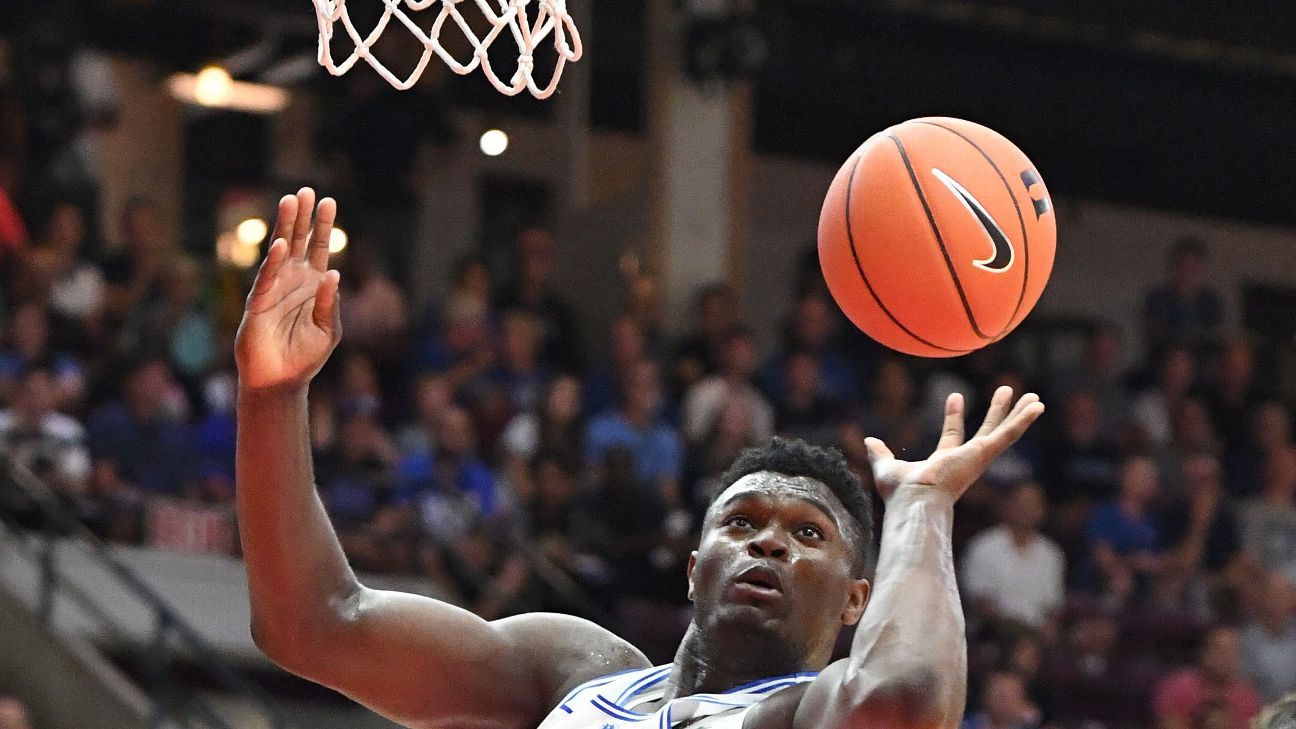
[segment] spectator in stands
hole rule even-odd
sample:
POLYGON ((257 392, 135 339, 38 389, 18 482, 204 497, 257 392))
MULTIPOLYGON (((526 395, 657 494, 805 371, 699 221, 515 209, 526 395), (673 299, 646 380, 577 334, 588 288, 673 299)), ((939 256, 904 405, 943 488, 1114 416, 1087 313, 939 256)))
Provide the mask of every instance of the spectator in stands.
POLYGON ((1163 673, 1154 656, 1142 656, 1145 666, 1134 663, 1120 656, 1121 634, 1116 611, 1107 607, 1077 612, 1063 631, 1064 642, 1051 655, 1044 668, 1044 681, 1050 689, 1049 696, 1054 701, 1049 715, 1063 726, 1083 726, 1093 723, 1104 726, 1147 726, 1147 721, 1140 721, 1149 697, 1150 683, 1163 673))
POLYGON ((1098 404, 1100 427, 1103 432, 1111 434, 1121 433, 1127 424, 1132 396, 1126 379, 1124 355, 1120 333, 1114 326, 1104 323, 1096 326, 1086 335, 1084 347, 1077 369, 1060 374, 1057 393, 1064 396, 1080 389, 1093 394, 1098 404))
POLYGON ((1225 453, 1226 465, 1229 475, 1230 493, 1236 496, 1253 496, 1263 490, 1266 464, 1277 454, 1296 448, 1296 443, 1293 439, 1292 415, 1290 409, 1280 402, 1270 400, 1262 403, 1244 417, 1249 428, 1249 437, 1245 443, 1233 443, 1225 453))
POLYGON ((726 400, 702 440, 688 446, 684 472, 685 476, 686 502, 690 506, 697 523, 701 523, 718 478, 723 474, 744 449, 760 445, 763 441, 757 436, 747 401, 739 398, 731 398, 726 400))
POLYGON ((609 360, 601 366, 593 368, 585 380, 585 413, 598 414, 616 406, 624 396, 626 375, 638 361, 651 358, 642 327, 636 320, 628 315, 622 315, 613 320, 609 333, 609 360))
POLYGON ((1240 510, 1243 543, 1262 570, 1282 573, 1296 582, 1296 448, 1286 448, 1273 452, 1265 462, 1264 489, 1259 495, 1244 502, 1240 510))
POLYGON ((1208 402, 1214 421, 1227 449, 1232 450, 1243 446, 1247 439, 1253 413, 1264 395, 1256 378, 1255 351, 1250 342, 1243 338, 1234 338, 1226 344, 1220 358, 1218 378, 1208 392, 1208 402))
POLYGON ((503 291, 497 305, 501 310, 522 309, 530 312, 538 320, 540 331, 540 359, 562 371, 582 373, 585 363, 578 328, 578 321, 575 311, 566 298, 556 290, 552 277, 555 240, 549 232, 541 229, 529 229, 519 235, 517 241, 517 280, 503 291))
POLYGON ((84 428, 77 420, 54 409, 56 387, 53 375, 49 369, 38 366, 27 370, 21 379, 13 407, 0 411, 0 446, 11 459, 32 471, 54 489, 70 499, 77 499, 87 491, 90 472, 90 460, 84 428))
POLYGON ((492 329, 487 306, 472 297, 459 297, 450 301, 445 312, 443 325, 437 334, 419 343, 417 365, 425 371, 444 373, 451 392, 458 393, 464 385, 485 373, 494 363, 496 354, 491 337, 492 329))
POLYGON ((1241 673, 1241 657, 1238 632, 1234 627, 1216 626, 1209 629, 1203 636, 1196 664, 1182 669, 1162 679, 1155 688, 1153 706, 1158 729, 1191 729, 1200 725, 1205 713, 1216 702, 1222 702, 1227 708, 1230 729, 1245 729, 1252 718, 1258 714, 1263 703, 1258 693, 1241 673))
POLYGON ((386 362, 404 349, 403 336, 408 325, 408 304, 404 292, 383 268, 380 251, 369 241, 355 236, 343 255, 340 265, 342 294, 340 301, 343 328, 346 332, 348 346, 364 352, 379 363, 386 362))
POLYGON ((336 396, 339 409, 346 414, 360 412, 382 416, 386 414, 386 403, 378 369, 369 355, 357 350, 349 350, 341 357, 336 396))
POLYGON ((497 391, 504 396, 510 414, 532 411, 539 407, 544 385, 554 374, 552 367, 546 362, 540 360, 541 331, 540 322, 529 310, 513 309, 503 313, 499 350, 496 364, 475 381, 467 385, 469 401, 479 401, 488 391, 497 391))
POLYGON ((201 483, 200 496, 205 500, 215 502, 233 502, 235 486, 236 426, 234 411, 237 394, 237 376, 230 371, 218 371, 207 378, 203 384, 202 393, 205 403, 205 415, 194 425, 194 436, 200 457, 199 476, 201 483))
POLYGON ((972 614, 989 621, 1014 621, 1051 634, 1055 627, 1054 622, 1064 597, 1065 562, 1062 550, 1038 530, 1045 520, 1047 506, 1042 488, 1035 482, 1025 481, 1010 487, 1000 501, 1000 524, 973 537, 966 547, 961 573, 965 593, 972 602, 972 614))
POLYGON ((1159 477, 1154 463, 1144 455, 1126 458, 1121 467, 1119 489, 1115 499, 1101 505, 1093 513, 1087 529, 1091 565, 1095 568, 1098 585, 1110 596, 1123 603, 1152 586, 1152 582, 1163 573, 1165 563, 1162 534, 1155 522, 1151 509, 1159 491, 1159 477))
POLYGON ((1027 697, 1025 683, 1021 676, 1007 671, 996 671, 989 674, 984 681, 980 697, 980 709, 963 720, 962 729, 1033 729, 1040 726, 1041 712, 1027 697))
POLYGON ((1217 333, 1223 322, 1223 305, 1219 294, 1206 282, 1209 270, 1207 246, 1202 240, 1186 236, 1174 243, 1169 256, 1169 275, 1167 280, 1149 290, 1145 298, 1143 307, 1145 334, 1152 351, 1156 351, 1171 343, 1199 344, 1204 342, 1217 333))
POLYGON ((2 696, 0 700, 0 729, 32 729, 33 725, 30 721, 26 707, 20 700, 11 696, 2 696))
POLYGON ((101 269, 85 258, 86 222, 83 209, 72 201, 65 200, 55 203, 30 254, 31 271, 41 288, 47 292, 51 314, 79 328, 78 334, 89 335, 98 332, 105 299, 105 282, 101 269))
POLYGON ((1176 472, 1184 458, 1200 454, 1209 454, 1218 458, 1222 456, 1222 447, 1209 414, 1202 400, 1196 397, 1189 397, 1182 399, 1172 414, 1172 438, 1168 446, 1158 451, 1157 456, 1161 472, 1167 474, 1176 472))
POLYGON ((131 540, 138 537, 139 518, 148 498, 153 495, 180 496, 194 489, 198 461, 192 433, 183 420, 188 409, 183 392, 173 378, 166 362, 158 358, 143 358, 125 367, 125 386, 121 398, 103 405, 91 415, 87 426, 93 463, 92 490, 104 502, 108 512, 109 530, 116 539, 131 540))
POLYGON ((195 383, 212 365, 217 355, 218 346, 214 323, 201 301, 204 283, 203 269, 195 260, 181 256, 164 264, 161 276, 161 296, 156 301, 143 304, 125 322, 120 344, 121 351, 131 352, 165 352, 174 371, 188 382, 195 383))
POLYGON ((860 383, 856 364, 836 345, 839 316, 835 312, 835 305, 822 293, 814 292, 801 297, 796 303, 793 315, 785 333, 782 349, 769 359, 763 373, 763 385, 770 396, 777 399, 783 394, 788 384, 785 378, 787 357, 796 350, 811 353, 818 368, 817 377, 819 388, 824 395, 840 401, 851 401, 860 395, 860 383))
POLYGON ((460 259, 455 263, 451 292, 448 300, 464 299, 474 301, 484 307, 490 308, 492 301, 492 288, 489 271, 485 261, 480 256, 470 255, 460 259))
POLYGON ((878 368, 871 397, 858 419, 858 427, 866 435, 884 440, 896 452, 902 452, 919 446, 923 433, 922 423, 916 411, 917 388, 912 372, 902 359, 891 357, 882 362, 878 368))
POLYGON ((27 227, 13 200, 13 188, 6 179, 9 168, 4 162, 0 162, 0 265, 9 263, 15 255, 24 250, 29 242, 27 227))
POLYGON ((1102 431, 1100 409, 1097 399, 1090 391, 1078 390, 1068 395, 1062 404, 1060 427, 1043 449, 1041 479, 1050 502, 1059 510, 1059 519, 1074 528, 1076 519, 1083 519, 1094 502, 1107 498, 1114 493, 1118 468, 1118 450, 1109 433, 1102 431))
POLYGON ((681 503, 680 480, 684 455, 680 435, 661 416, 661 386, 657 366, 648 360, 634 364, 628 374, 626 397, 620 407, 596 417, 588 425, 585 441, 587 463, 602 464, 609 449, 623 447, 630 451, 637 481, 644 487, 655 491, 665 503, 674 505, 681 503))
POLYGON ((634 322, 642 333, 645 341, 646 355, 655 361, 665 361, 667 347, 662 319, 662 307, 660 299, 660 285, 655 276, 641 272, 629 277, 626 287, 623 308, 624 314, 634 322))
POLYGON ((1165 350, 1160 356, 1156 382, 1152 387, 1143 390, 1136 396, 1132 405, 1133 423, 1136 429, 1134 436, 1136 443, 1147 448, 1164 448, 1169 444, 1173 435, 1173 425, 1174 413, 1181 403, 1194 394, 1197 377, 1197 361, 1191 350, 1182 346, 1174 346, 1165 350))
POLYGON ((727 336, 739 322, 737 297, 731 287, 723 283, 713 283, 700 290, 696 298, 694 320, 696 327, 679 342, 672 357, 670 377, 673 391, 681 394, 701 379, 718 371, 722 357, 727 336))
POLYGON ((1209 589, 1224 582, 1224 573, 1237 565, 1241 549, 1241 537, 1236 514, 1229 503, 1222 484, 1222 470, 1215 456, 1203 453, 1184 457, 1178 470, 1182 484, 1182 493, 1170 501, 1162 511, 1159 520, 1167 561, 1160 598, 1165 605, 1182 606, 1185 591, 1197 586, 1197 597, 1202 605, 1209 589))
POLYGON ((799 349, 788 352, 783 359, 783 373, 784 387, 775 404, 775 430, 779 435, 798 438, 817 445, 831 446, 836 438, 835 430, 844 419, 844 406, 842 401, 825 394, 820 386, 819 377, 821 365, 816 355, 808 350, 799 349))
POLYGON ((691 547, 682 545, 691 535, 672 529, 668 504, 659 491, 644 486, 639 475, 634 453, 624 445, 615 445, 599 452, 598 472, 600 476, 589 499, 589 524, 585 546, 611 567, 614 578, 613 587, 617 596, 677 601, 687 593, 684 565, 691 547))
POLYGON ((720 366, 717 373, 706 377, 693 384, 686 392, 683 407, 683 434, 690 444, 699 444, 711 433, 718 417, 731 400, 741 401, 754 442, 766 442, 774 434, 774 412, 772 406, 754 386, 753 379, 758 362, 754 335, 744 327, 735 327, 725 338, 720 366))
POLYGON ((101 265, 107 287, 105 301, 106 314, 113 325, 122 322, 140 305, 157 300, 162 294, 162 274, 172 246, 165 236, 159 208, 154 201, 138 196, 127 200, 121 216, 121 247, 105 258, 101 265))
POLYGON ((1028 700, 1039 709, 1042 723, 1049 723, 1056 711, 1054 706, 1057 702, 1053 697, 1054 689, 1046 683, 1044 673, 1044 638, 1040 633, 1027 629, 1008 630, 1004 639, 1000 641, 998 666, 1002 670, 1014 673, 1022 679, 1028 700))
POLYGON ((585 425, 582 418, 581 387, 577 379, 570 375, 561 375, 550 380, 546 386, 538 411, 524 412, 515 417, 505 430, 500 442, 502 464, 506 472, 514 473, 517 468, 526 468, 540 452, 549 452, 571 461, 578 461, 584 455, 583 442, 585 425))
POLYGON ((416 377, 412 386, 413 391, 411 399, 413 406, 412 418, 397 432, 396 442, 399 455, 403 458, 420 453, 433 453, 436 448, 436 439, 441 416, 453 405, 453 394, 447 378, 442 374, 424 373, 416 377))
POLYGON ((398 537, 401 530, 394 517, 387 513, 396 501, 396 449, 389 434, 383 429, 372 411, 361 409, 350 409, 343 412, 343 420, 335 448, 320 459, 317 480, 320 496, 337 527, 339 538, 357 567, 368 570, 389 569, 409 556, 398 553, 398 537))
POLYGON ((415 523, 421 533, 441 543, 452 544, 487 524, 501 533, 516 535, 516 525, 509 521, 514 515, 499 488, 494 474, 475 452, 476 437, 469 413, 458 407, 450 407, 441 415, 437 437, 437 450, 433 453, 415 453, 401 459, 397 466, 399 482, 398 501, 405 513, 405 520, 415 523))
POLYGON ((1264 576, 1261 595, 1255 606, 1255 616, 1242 628, 1241 641, 1243 671, 1265 701, 1273 701, 1288 693, 1296 690, 1296 582, 1279 573, 1269 573, 1264 576))
POLYGON ((55 390, 55 408, 72 409, 78 405, 86 390, 86 376, 82 362, 74 356, 53 349, 51 345, 49 311, 43 304, 33 301, 21 304, 12 311, 5 337, 4 346, 0 348, 0 402, 11 403, 18 383, 26 369, 33 366, 47 367, 54 376, 55 390))

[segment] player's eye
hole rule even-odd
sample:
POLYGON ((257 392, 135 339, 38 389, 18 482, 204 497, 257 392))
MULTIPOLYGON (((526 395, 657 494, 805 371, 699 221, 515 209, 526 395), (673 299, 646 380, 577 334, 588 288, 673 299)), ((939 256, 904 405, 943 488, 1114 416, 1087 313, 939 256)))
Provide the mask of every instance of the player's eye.
POLYGON ((726 526, 735 526, 741 528, 750 528, 754 524, 745 516, 738 515, 730 517, 722 523, 726 526))
POLYGON ((806 539, 823 539, 823 532, 817 527, 812 525, 804 525, 797 530, 797 535, 806 539))

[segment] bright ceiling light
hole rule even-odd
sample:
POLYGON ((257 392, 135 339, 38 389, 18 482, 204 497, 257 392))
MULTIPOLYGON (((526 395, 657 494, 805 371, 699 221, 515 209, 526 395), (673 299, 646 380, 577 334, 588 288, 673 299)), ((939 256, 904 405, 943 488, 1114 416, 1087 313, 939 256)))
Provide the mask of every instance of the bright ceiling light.
POLYGON ((334 254, 339 253, 345 249, 348 243, 348 235, 343 229, 335 227, 330 234, 329 245, 329 250, 330 254, 334 254))
POLYGON ((221 67, 213 65, 205 67, 196 75, 193 91, 194 100, 198 103, 205 106, 225 106, 232 96, 233 80, 228 71, 221 67))
POLYGON ((493 157, 499 156, 505 152, 509 145, 509 137, 504 131, 497 129, 492 129, 483 133, 480 139, 480 149, 485 155, 493 157))
POLYGON ((249 245, 255 245, 261 243, 265 238, 268 231, 268 227, 266 222, 259 218, 251 218, 243 221, 236 227, 236 233, 239 241, 244 244, 249 245))
POLYGON ((204 69, 198 74, 177 73, 168 78, 168 87, 172 96, 183 102, 203 106, 255 113, 276 113, 282 111, 289 103, 289 92, 285 89, 270 85, 232 80, 224 69, 212 66, 204 69))

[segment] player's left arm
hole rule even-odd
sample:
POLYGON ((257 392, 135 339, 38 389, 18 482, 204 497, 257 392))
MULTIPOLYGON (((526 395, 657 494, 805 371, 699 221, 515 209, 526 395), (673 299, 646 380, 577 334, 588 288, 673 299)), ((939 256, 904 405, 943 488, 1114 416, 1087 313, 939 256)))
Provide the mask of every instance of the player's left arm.
POLYGON ((886 506, 872 598, 858 626, 850 656, 829 666, 805 691, 791 721, 793 729, 945 729, 958 727, 965 704, 967 673, 965 629, 952 552, 953 505, 998 455, 1016 441, 1045 409, 1034 394, 1023 395, 1010 410, 1013 392, 1004 386, 995 393, 983 424, 972 440, 964 441, 964 407, 962 395, 952 393, 946 404, 943 431, 937 449, 924 462, 899 461, 880 440, 869 438, 867 444, 877 489, 886 506))

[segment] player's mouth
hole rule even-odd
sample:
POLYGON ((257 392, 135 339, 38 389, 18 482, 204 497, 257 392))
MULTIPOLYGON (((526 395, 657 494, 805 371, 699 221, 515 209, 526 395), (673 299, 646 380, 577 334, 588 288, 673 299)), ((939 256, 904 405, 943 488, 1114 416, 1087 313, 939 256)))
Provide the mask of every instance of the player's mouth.
POLYGON ((771 599, 781 597, 783 593, 781 579, 776 571, 766 566, 756 565, 739 574, 733 581, 733 590, 745 597, 754 597, 771 599))

